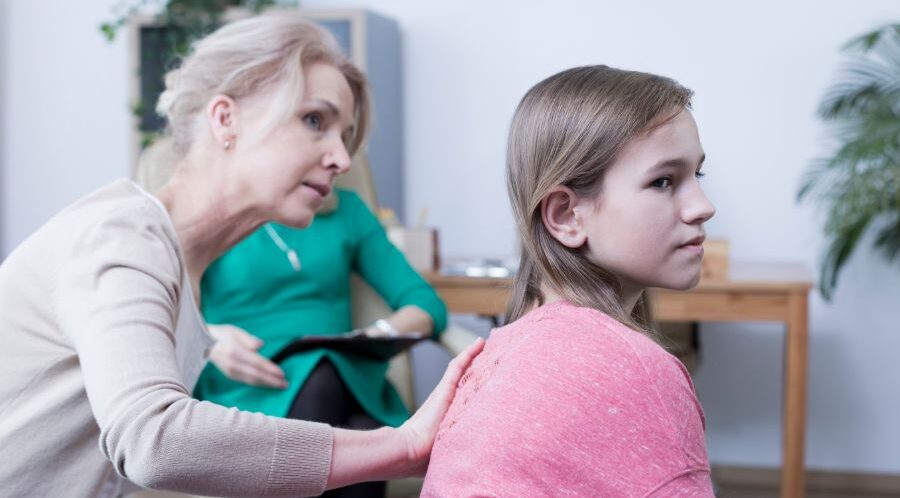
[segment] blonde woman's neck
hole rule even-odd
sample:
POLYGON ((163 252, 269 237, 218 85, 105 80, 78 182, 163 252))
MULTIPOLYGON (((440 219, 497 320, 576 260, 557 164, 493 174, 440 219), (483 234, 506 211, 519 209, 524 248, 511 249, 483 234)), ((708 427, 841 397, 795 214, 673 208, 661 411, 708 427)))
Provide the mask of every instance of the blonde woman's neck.
POLYGON ((260 226, 266 221, 254 207, 246 203, 246 196, 234 188, 229 188, 223 174, 219 174, 214 164, 201 167, 185 158, 169 181, 155 194, 167 210, 175 228, 186 262, 192 282, 197 285, 209 264, 260 226))

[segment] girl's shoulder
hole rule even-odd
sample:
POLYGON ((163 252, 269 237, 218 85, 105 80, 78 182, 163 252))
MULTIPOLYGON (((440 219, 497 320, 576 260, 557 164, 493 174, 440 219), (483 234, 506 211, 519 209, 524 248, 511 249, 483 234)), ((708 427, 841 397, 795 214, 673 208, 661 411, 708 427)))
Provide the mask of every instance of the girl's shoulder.
POLYGON ((595 309, 579 307, 567 302, 558 302, 542 306, 525 315, 515 322, 497 330, 497 347, 506 351, 505 358, 517 365, 552 365, 555 372, 568 372, 558 384, 564 392, 577 392, 571 387, 578 386, 593 393, 599 403, 611 396, 636 396, 658 407, 681 407, 699 414, 702 426, 702 412, 689 374, 681 362, 651 338, 622 324, 611 317, 595 309))
MULTIPOLYGON (((636 378, 661 380, 666 383, 673 382, 692 390, 689 376, 680 361, 668 352, 657 342, 596 309, 582 307, 566 302, 554 302, 535 309, 514 322, 495 331, 497 342, 507 344, 506 349, 514 355, 526 357, 538 354, 556 357, 557 361, 602 365, 616 364, 636 378)), ((599 372, 604 369, 591 368, 599 372)))
POLYGON ((589 344, 601 344, 632 348, 643 353, 653 354, 664 350, 654 341, 645 335, 625 325, 606 314, 593 308, 581 307, 565 301, 557 301, 536 308, 505 328, 515 329, 517 334, 527 334, 543 341, 583 341, 589 344))

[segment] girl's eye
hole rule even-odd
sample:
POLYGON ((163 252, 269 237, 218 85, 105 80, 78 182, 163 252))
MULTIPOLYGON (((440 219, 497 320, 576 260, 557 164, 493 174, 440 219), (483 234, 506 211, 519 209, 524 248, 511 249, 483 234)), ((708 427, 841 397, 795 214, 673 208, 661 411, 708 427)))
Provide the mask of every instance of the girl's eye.
POLYGON ((317 131, 321 129, 322 123, 322 118, 320 114, 313 112, 303 116, 303 121, 312 129, 317 131))
POLYGON ((671 177, 665 177, 659 178, 651 182, 650 186, 656 188, 662 189, 666 189, 672 186, 672 181, 671 177))
POLYGON ((699 179, 704 177, 706 174, 706 173, 700 170, 697 170, 695 173, 695 177, 699 179))

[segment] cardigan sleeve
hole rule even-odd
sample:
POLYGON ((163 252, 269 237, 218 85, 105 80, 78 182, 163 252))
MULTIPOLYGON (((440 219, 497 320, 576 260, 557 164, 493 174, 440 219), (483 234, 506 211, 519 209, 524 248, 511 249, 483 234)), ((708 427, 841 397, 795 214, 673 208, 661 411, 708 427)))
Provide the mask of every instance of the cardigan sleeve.
POLYGON ((181 378, 176 358, 174 330, 180 295, 191 290, 181 288, 183 272, 173 231, 151 199, 144 199, 112 210, 78 236, 60 267, 53 303, 60 329, 74 343, 88 400, 100 430, 100 448, 119 474, 142 486, 209 495, 291 496, 322 493, 330 468, 333 432, 327 425, 279 419, 193 400, 181 378))
POLYGON ((348 231, 356 234, 353 256, 352 266, 385 300, 393 310, 410 305, 420 308, 430 316, 434 324, 434 336, 436 337, 445 329, 447 321, 447 311, 445 305, 434 290, 409 264, 405 257, 389 240, 382 226, 374 215, 355 193, 345 192, 340 200, 342 209, 347 209, 349 226, 348 231))

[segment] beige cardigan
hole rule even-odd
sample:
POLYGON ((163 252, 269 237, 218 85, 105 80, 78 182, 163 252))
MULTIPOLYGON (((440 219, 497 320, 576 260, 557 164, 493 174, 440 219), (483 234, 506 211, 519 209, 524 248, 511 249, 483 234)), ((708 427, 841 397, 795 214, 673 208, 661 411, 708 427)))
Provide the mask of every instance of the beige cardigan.
POLYGON ((211 343, 194 302, 179 243, 169 217, 157 200, 125 179, 98 190, 58 214, 24 242, 0 266, 0 493, 5 497, 59 496, 74 497, 116 496, 117 474, 142 486, 219 496, 295 496, 322 492, 330 469, 333 431, 326 425, 282 419, 230 409, 192 399, 190 394, 211 343))

